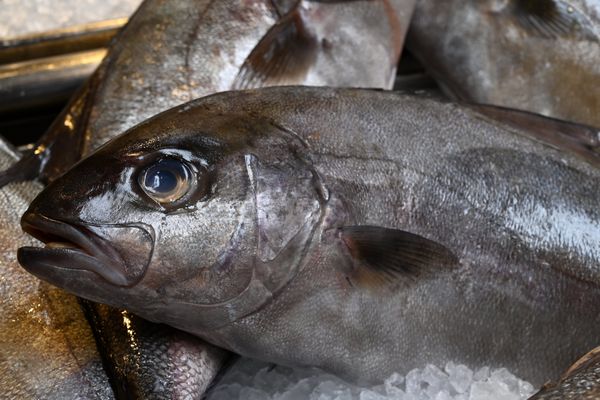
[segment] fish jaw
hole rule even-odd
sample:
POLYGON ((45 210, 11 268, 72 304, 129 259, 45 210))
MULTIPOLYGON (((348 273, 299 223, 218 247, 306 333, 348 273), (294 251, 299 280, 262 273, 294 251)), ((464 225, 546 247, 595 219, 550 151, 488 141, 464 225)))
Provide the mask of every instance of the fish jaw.
POLYGON ((82 226, 57 220, 32 212, 26 212, 21 221, 22 229, 46 244, 46 248, 34 247, 21 247, 18 252, 18 259, 22 266, 30 272, 44 278, 52 270, 58 269, 91 272, 109 284, 121 287, 132 287, 141 280, 149 265, 154 246, 153 235, 145 228, 138 226, 82 226), (112 245, 102 234, 108 231, 121 237, 125 233, 132 233, 137 240, 136 246, 141 256, 134 261, 131 257, 125 258, 116 246, 112 245))

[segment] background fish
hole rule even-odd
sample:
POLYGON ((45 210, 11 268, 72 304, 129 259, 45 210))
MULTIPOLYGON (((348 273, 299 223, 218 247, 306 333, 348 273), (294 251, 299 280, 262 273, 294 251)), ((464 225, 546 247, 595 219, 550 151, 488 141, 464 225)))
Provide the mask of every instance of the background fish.
MULTIPOLYGON (((538 386, 598 341, 600 292, 595 266, 600 260, 600 170, 570 153, 559 151, 530 137, 530 132, 517 125, 498 122, 469 108, 420 97, 372 91, 288 87, 218 94, 178 107, 143 123, 99 150, 49 186, 33 202, 22 220, 23 229, 46 242, 46 248, 20 248, 18 258, 28 271, 74 293, 131 310, 151 320, 170 324, 236 353, 285 365, 313 365, 353 379, 378 381, 395 371, 403 373, 431 362, 453 361, 474 368, 490 364, 506 367, 538 386)), ((537 116, 539 125, 553 130, 553 121, 537 116)))
POLYGON ((119 398, 160 399, 190 399, 203 398, 204 393, 220 370, 227 356, 226 351, 203 343, 198 338, 164 325, 151 323, 140 318, 126 311, 116 312, 113 308, 89 302, 83 302, 83 308, 87 313, 99 344, 99 348, 105 360, 105 365, 114 381, 113 386, 119 398))
POLYGON ((543 389, 538 393, 532 396, 530 400, 592 400, 600 398, 600 348, 595 348, 570 367, 562 376, 558 382, 554 384, 550 383, 545 385, 543 389))
MULTIPOLYGON (((1 399, 96 399, 101 400, 114 398, 93 339, 91 331, 74 297, 27 274, 19 267, 14 252, 19 246, 36 244, 34 240, 21 233, 18 227, 19 216, 41 189, 41 184, 30 182, 10 185, 1 189, 0 226, 0 296, 1 300, 0 315, 0 377, 1 399)), ((0 166, 6 168, 17 160, 17 152, 0 139, 0 166)))
MULTIPOLYGON (((110 48, 108 57, 29 155, 5 174, 3 182, 35 176, 42 170, 42 179, 51 180, 76 162, 82 154, 94 149, 144 119, 168 108, 200 96, 231 88, 284 83, 391 87, 403 39, 415 0, 347 1, 328 2, 312 1, 172 1, 146 0, 110 48)), ((178 376, 176 361, 156 350, 188 347, 188 358, 200 357, 194 364, 201 365, 207 361, 202 357, 218 355, 216 350, 207 351, 200 341, 194 347, 188 337, 165 327, 155 327, 132 315, 124 322, 121 311, 108 312, 106 307, 87 304, 87 314, 95 327, 99 344, 112 346, 103 352, 114 375, 113 381, 119 394, 126 385, 129 394, 155 388, 147 382, 162 382, 164 377, 178 376), (130 347, 129 330, 135 332, 136 349, 130 347), (150 357, 153 362, 136 362, 150 357), (102 327, 121 327, 118 331, 102 327), (159 372, 154 365, 164 368, 159 372)), ((209 375, 216 373, 224 355, 220 355, 204 372, 209 375)), ((195 389, 172 389, 190 391, 200 396, 204 390, 203 386, 195 389)), ((169 391, 174 385, 163 384, 169 391)), ((190 385, 197 382, 193 380, 184 383, 190 385)), ((201 382, 211 381, 202 377, 201 382)))
POLYGON ((28 179, 39 176, 44 180, 51 180, 60 175, 86 153, 150 116, 192 99, 228 89, 286 84, 392 88, 396 65, 416 0, 351 0, 329 1, 307 0, 298 1, 278 0, 245 1, 239 0, 216 1, 212 0, 183 1, 146 0, 111 47, 107 57, 97 71, 31 152, 19 164, 0 175, 0 185, 13 180, 28 179))
POLYGON ((505 0, 458 0, 444 1, 426 0, 418 2, 407 41, 407 46, 441 85, 446 93, 457 99, 521 109, 557 118, 600 127, 600 91, 594 89, 600 86, 600 1, 596 0, 505 0))

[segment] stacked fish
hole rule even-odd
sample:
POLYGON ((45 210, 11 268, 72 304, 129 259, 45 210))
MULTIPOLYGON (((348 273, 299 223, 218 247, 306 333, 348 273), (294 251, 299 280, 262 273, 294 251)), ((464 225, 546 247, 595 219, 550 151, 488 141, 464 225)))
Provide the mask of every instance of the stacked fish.
MULTIPOLYGON (((490 365, 506 367, 539 388, 599 343, 600 325, 600 75, 600 0, 446 0, 146 0, 111 44, 106 57, 39 141, 3 172, 3 308, 0 382, 10 398, 202 398, 234 354, 285 366, 314 366, 351 381, 372 385, 430 364, 447 365, 447 374, 457 374, 454 362, 474 370, 490 365), (53 341, 39 339, 38 361, 14 349, 25 341, 8 333, 48 324, 53 341), (406 35, 406 46, 428 73, 396 74, 406 35), (50 285, 16 269, 16 247, 21 266, 50 285), (22 230, 46 245, 15 232, 20 214, 22 230), (53 360, 52 376, 41 367, 45 359, 53 360), (78 309, 75 299, 55 286, 80 297, 78 309), (92 328, 82 322, 82 309, 92 328), (91 344, 92 331, 100 353, 91 344)), ((557 384, 546 384, 534 399, 599 399, 600 362, 597 349, 569 369, 557 384)), ((1 160, 7 166, 18 155, 6 145, 1 160)))

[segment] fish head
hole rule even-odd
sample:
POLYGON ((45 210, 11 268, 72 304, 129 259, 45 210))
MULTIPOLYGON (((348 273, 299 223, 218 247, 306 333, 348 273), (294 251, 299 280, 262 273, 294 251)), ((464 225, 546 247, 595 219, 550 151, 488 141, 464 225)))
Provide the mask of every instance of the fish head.
POLYGON ((306 158, 306 146, 294 133, 261 117, 215 113, 199 108, 184 106, 164 113, 134 128, 106 145, 49 185, 32 203, 22 218, 22 229, 46 243, 46 248, 26 247, 19 249, 18 257, 22 266, 39 277, 82 297, 130 310, 150 320, 167 323, 189 331, 198 326, 215 328, 254 312, 293 278, 320 218, 324 195, 317 175, 306 158))

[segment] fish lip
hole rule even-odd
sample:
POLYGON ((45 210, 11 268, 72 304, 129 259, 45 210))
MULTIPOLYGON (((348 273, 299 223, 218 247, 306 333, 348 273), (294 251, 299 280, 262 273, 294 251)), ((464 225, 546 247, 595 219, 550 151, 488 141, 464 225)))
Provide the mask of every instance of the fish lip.
POLYGON ((24 231, 44 243, 49 243, 57 240, 74 245, 73 248, 47 248, 29 246, 19 248, 17 256, 19 263, 27 270, 38 275, 44 276, 44 269, 55 268, 93 272, 110 283, 117 286, 131 286, 134 282, 130 282, 125 273, 124 261, 109 243, 84 227, 54 219, 28 211, 21 219, 21 226, 24 231))

